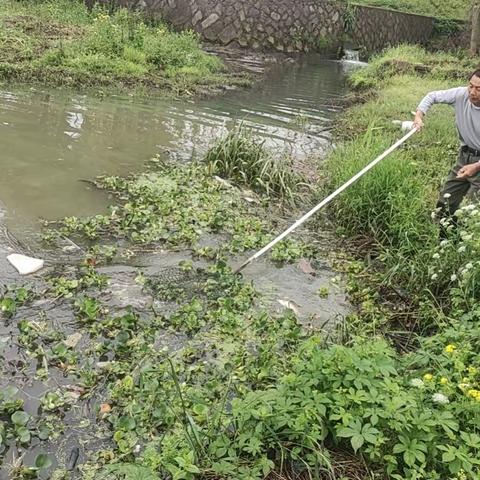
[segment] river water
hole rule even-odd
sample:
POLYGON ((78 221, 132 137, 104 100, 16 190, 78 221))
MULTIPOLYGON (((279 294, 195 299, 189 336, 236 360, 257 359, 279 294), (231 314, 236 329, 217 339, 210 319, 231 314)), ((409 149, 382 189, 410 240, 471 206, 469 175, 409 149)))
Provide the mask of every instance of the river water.
POLYGON ((144 100, 125 96, 110 96, 106 98, 57 90, 0 87, 0 137, 1 141, 0 214, 11 232, 21 239, 32 238, 39 230, 39 219, 56 219, 69 215, 85 215, 103 212, 108 202, 106 195, 91 189, 82 179, 90 179, 100 174, 125 174, 141 170, 145 161, 157 154, 167 154, 183 161, 203 154, 213 142, 241 120, 278 152, 286 150, 300 159, 310 155, 322 156, 330 146, 330 129, 334 115, 339 109, 337 100, 345 94, 344 72, 347 64, 323 59, 317 56, 305 56, 296 63, 278 65, 259 83, 249 90, 229 93, 212 99, 179 101, 155 99, 144 100))

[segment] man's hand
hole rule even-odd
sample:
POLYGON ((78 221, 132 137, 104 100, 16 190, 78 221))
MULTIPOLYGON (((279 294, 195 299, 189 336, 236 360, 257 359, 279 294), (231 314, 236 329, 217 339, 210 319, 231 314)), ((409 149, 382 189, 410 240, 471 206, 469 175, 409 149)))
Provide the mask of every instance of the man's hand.
POLYGON ((480 162, 476 162, 476 163, 463 166, 458 172, 457 174, 457 178, 466 178, 471 177, 480 172, 480 162))
POLYGON ((418 129, 416 130, 420 130, 424 127, 424 123, 423 120, 424 114, 422 111, 418 110, 417 111, 414 118, 413 127, 416 128, 418 129))

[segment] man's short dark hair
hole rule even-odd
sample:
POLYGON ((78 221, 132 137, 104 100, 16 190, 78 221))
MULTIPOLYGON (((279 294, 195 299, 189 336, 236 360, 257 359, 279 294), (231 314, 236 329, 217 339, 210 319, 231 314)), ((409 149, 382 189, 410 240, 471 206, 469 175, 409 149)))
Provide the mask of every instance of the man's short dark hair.
POLYGON ((480 69, 478 69, 474 71, 469 78, 470 81, 474 76, 475 76, 480 78, 480 69))

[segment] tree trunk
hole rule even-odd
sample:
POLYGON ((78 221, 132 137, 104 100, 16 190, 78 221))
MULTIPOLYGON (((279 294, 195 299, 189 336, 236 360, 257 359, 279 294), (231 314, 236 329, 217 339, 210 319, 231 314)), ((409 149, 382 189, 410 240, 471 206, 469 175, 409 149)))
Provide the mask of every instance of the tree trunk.
POLYGON ((470 47, 470 52, 472 55, 476 55, 479 53, 480 43, 480 5, 474 5, 472 11, 472 29, 470 47))

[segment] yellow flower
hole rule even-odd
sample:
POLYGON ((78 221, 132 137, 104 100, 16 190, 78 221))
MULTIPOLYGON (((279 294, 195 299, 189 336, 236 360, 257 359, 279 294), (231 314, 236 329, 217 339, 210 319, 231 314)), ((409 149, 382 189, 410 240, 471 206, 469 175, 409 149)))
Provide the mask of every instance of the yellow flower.
POLYGON ((471 389, 467 391, 467 396, 474 398, 479 398, 480 394, 480 391, 475 389, 471 389))
POLYGON ((423 376, 423 377, 425 381, 431 381, 433 379, 433 375, 429 373, 428 373, 423 376))
POLYGON ((453 353, 456 349, 458 347, 454 346, 456 345, 450 344, 446 346, 444 350, 445 350, 446 353, 453 353))
POLYGON ((442 384, 446 384, 448 383, 448 379, 445 377, 441 377, 440 382, 442 384))

